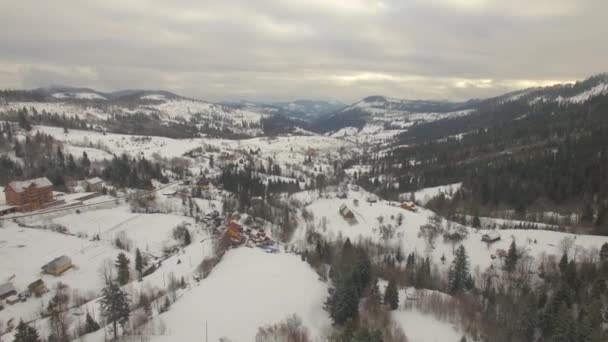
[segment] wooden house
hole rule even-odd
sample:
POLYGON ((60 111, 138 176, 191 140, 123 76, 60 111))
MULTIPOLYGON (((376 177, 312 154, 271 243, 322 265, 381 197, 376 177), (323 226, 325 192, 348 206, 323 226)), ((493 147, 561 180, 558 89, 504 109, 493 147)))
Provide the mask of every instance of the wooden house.
POLYGON ((408 210, 413 212, 417 212, 418 211, 418 207, 412 202, 408 201, 403 203, 399 206, 403 209, 408 210))
POLYGON ((33 295, 37 297, 41 296, 45 293, 49 291, 46 285, 42 279, 38 279, 28 285, 28 291, 33 295))
POLYGON ((196 183, 196 186, 202 190, 208 190, 210 185, 210 181, 206 177, 202 177, 198 179, 196 183))
POLYGON ((59 276, 73 266, 71 259, 68 256, 64 255, 53 260, 47 264, 42 267, 43 272, 52 275, 59 276))
POLYGON ((487 233, 482 235, 482 241, 488 243, 492 243, 500 240, 501 238, 500 234, 498 232, 494 231, 487 233))

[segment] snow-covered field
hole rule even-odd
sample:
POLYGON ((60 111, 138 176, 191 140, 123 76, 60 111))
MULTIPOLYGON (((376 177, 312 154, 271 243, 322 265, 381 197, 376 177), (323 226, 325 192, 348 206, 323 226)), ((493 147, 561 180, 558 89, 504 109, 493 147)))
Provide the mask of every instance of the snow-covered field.
MULTIPOLYGON (((4 281, 11 280, 18 292, 24 291, 30 283, 40 278, 44 281, 50 290, 60 281, 67 284, 73 289, 77 289, 83 294, 90 292, 97 294, 104 284, 98 270, 106 259, 114 260, 120 251, 105 242, 91 241, 77 237, 39 229, 22 228, 11 222, 4 222, 4 228, 0 229, 0 278, 4 281), (62 255, 66 255, 71 258, 74 266, 59 277, 41 274, 41 267, 52 260, 62 255)), ((25 303, 18 303, 12 306, 6 306, 4 310, 0 311, 0 319, 6 322, 11 317, 33 318, 40 307, 41 301, 47 301, 52 296, 48 293, 39 300, 32 299, 25 303)))
POLYGON ((131 213, 127 205, 112 209, 106 209, 84 212, 80 214, 71 214, 54 219, 52 222, 64 225, 74 234, 80 234, 90 238, 97 234, 104 240, 110 243, 118 237, 124 236, 136 248, 154 255, 162 255, 163 246, 174 245, 176 241, 171 241, 171 231, 179 224, 186 223, 192 226, 194 222, 193 218, 169 214, 147 214, 131 213))
POLYGON ((184 295, 168 312, 160 316, 168 330, 161 336, 152 336, 151 341, 195 341, 205 335, 205 323, 207 324, 209 341, 217 341, 221 337, 227 337, 234 341, 253 341, 258 328, 263 325, 278 323, 296 312, 303 319, 303 324, 309 328, 312 335, 318 338, 330 325, 328 314, 322 309, 323 301, 327 294, 327 286, 319 280, 317 275, 299 256, 286 253, 268 254, 258 249, 243 248, 227 252, 222 261, 200 285, 184 295))

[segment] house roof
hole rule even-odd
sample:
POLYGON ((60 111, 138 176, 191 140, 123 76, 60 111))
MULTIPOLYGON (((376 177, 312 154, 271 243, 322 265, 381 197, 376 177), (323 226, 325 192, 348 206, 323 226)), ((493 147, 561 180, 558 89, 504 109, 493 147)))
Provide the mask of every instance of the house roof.
POLYGON ((56 268, 56 267, 70 263, 71 263, 71 259, 68 256, 64 255, 57 258, 56 258, 44 266, 43 265, 43 269, 56 268))
POLYGON ((500 234, 497 232, 493 231, 485 234, 482 235, 490 239, 495 239, 500 238, 500 234))
POLYGON ((101 183, 103 183, 103 181, 102 179, 98 177, 93 177, 95 178, 88 179, 85 181, 89 184, 93 185, 101 183))
POLYGON ((49 179, 45 177, 23 181, 14 181, 9 183, 7 187, 11 187, 14 191, 18 193, 22 192, 27 188, 31 186, 40 187, 46 187, 53 186, 49 179))
POLYGON ((45 286, 45 284, 43 280, 41 279, 39 279, 33 282, 28 285, 28 288, 33 289, 31 288, 36 288, 41 286, 45 286))
POLYGON ((13 291, 17 292, 16 291, 13 284, 9 282, 5 283, 0 285, 0 295, 3 295, 11 292, 13 291))

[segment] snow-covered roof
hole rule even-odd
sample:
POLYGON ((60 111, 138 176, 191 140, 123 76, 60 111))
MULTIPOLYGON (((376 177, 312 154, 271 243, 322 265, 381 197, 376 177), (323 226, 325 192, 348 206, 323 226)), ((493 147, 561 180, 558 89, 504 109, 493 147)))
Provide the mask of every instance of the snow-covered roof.
POLYGON ((485 237, 491 239, 496 239, 500 238, 500 234, 499 233, 495 231, 492 231, 490 232, 482 235, 485 237))
POLYGON ((95 178, 88 179, 85 181, 89 184, 93 185, 98 184, 103 182, 103 180, 102 179, 98 177, 93 177, 95 178))
POLYGON ((27 188, 33 185, 37 187, 48 187, 53 185, 48 178, 44 177, 23 181, 14 181, 9 183, 7 187, 11 187, 14 191, 19 193, 24 191, 27 188))
POLYGON ((71 260, 68 256, 64 255, 61 256, 56 258, 41 268, 48 270, 51 270, 56 268, 67 264, 71 264, 71 260))
POLYGON ((13 284, 9 282, 5 283, 0 285, 0 295, 3 295, 11 292, 13 291, 17 292, 16 291, 13 284))

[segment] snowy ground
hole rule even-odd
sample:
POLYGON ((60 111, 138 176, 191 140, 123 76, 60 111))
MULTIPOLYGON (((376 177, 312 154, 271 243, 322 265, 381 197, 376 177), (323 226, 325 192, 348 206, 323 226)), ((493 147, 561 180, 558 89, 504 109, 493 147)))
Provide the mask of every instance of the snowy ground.
MULTIPOLYGON (((90 292, 97 293, 102 287, 103 283, 98 271, 105 259, 115 259, 119 251, 107 243, 82 239, 77 237, 44 230, 28 228, 22 228, 11 222, 4 222, 4 228, 0 229, 0 280, 5 281, 11 280, 18 292, 26 290, 27 285, 41 277, 49 289, 53 288, 56 283, 60 281, 65 283, 84 294, 90 292), (55 258, 66 254, 70 258, 75 266, 58 277, 41 274, 41 267, 55 258)), ((6 306, 4 310, 0 311, 0 320, 6 321, 12 317, 32 318, 40 307, 41 303, 47 301, 52 296, 48 293, 40 299, 33 298, 25 303, 18 303, 12 306, 6 306)))
POLYGON ((299 315, 314 337, 319 337, 330 324, 328 314, 322 309, 323 301, 327 294, 327 286, 318 280, 316 273, 296 255, 284 253, 276 254, 268 254, 259 250, 242 247, 227 253, 222 261, 200 285, 184 295, 168 312, 160 316, 167 328, 163 336, 153 336, 150 341, 194 341, 204 336, 204 326, 207 321, 209 341, 216 341, 221 337, 228 337, 234 341, 253 341, 259 326, 276 323, 295 313, 299 315))
POLYGON ((97 234, 104 240, 110 243, 123 234, 132 243, 133 247, 155 255, 162 255, 163 246, 174 245, 176 241, 172 241, 171 235, 173 228, 182 223, 193 225, 194 221, 192 218, 170 214, 146 214, 132 213, 126 205, 113 209, 106 209, 84 212, 80 214, 72 214, 56 218, 52 222, 65 225, 71 233, 84 235, 90 238, 97 234))

